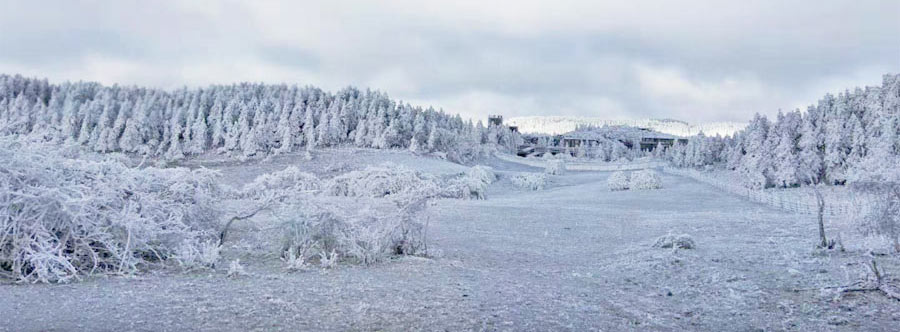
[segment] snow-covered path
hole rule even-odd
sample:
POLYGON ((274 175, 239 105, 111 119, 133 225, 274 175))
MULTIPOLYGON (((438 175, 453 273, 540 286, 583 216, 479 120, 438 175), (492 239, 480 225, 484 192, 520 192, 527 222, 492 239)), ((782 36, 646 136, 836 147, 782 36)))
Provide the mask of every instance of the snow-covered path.
MULTIPOLYGON (((685 178, 663 176, 665 190, 608 192, 605 180, 608 173, 584 172, 559 176, 548 190, 531 192, 511 191, 497 183, 485 201, 441 200, 433 209, 428 245, 439 253, 434 259, 407 257, 369 267, 342 266, 334 270, 287 273, 275 259, 248 265, 249 277, 225 278, 223 271, 190 274, 162 273, 130 278, 97 279, 66 285, 0 285, 0 329, 14 331, 45 330, 150 330, 154 331, 209 330, 669 330, 890 330, 898 325, 900 305, 874 294, 847 295, 839 302, 830 301, 834 294, 791 290, 847 283, 844 271, 856 269, 852 254, 823 254, 812 251, 814 222, 809 216, 789 214, 746 201, 685 178), (655 238, 670 232, 692 234, 699 248, 677 251, 650 248, 655 238)), ((895 273, 896 262, 886 265, 895 273)))

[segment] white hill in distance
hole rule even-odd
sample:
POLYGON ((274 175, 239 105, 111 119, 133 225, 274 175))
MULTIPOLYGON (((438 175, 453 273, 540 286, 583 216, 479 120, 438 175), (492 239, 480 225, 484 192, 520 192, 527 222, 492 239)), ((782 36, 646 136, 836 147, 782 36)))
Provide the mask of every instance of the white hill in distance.
POLYGON ((691 124, 684 121, 669 119, 618 120, 611 120, 600 118, 565 116, 527 116, 523 117, 514 117, 503 120, 505 124, 518 127, 519 132, 527 134, 549 134, 553 135, 567 133, 575 130, 580 125, 605 126, 626 126, 646 128, 659 132, 684 137, 695 135, 702 131, 707 136, 719 135, 723 136, 730 135, 745 128, 748 123, 736 122, 713 122, 698 124, 691 124))

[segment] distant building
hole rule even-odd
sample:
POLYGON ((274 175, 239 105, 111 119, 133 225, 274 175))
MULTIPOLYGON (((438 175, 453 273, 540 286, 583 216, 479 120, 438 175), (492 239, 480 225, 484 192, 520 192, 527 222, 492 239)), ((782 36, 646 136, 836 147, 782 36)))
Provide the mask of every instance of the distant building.
POLYGON ((664 146, 669 147, 675 144, 675 142, 687 144, 687 139, 672 135, 653 131, 647 128, 619 127, 605 127, 594 130, 585 130, 572 132, 562 135, 562 146, 569 148, 574 148, 584 146, 598 146, 604 141, 611 139, 617 140, 623 144, 628 148, 632 148, 637 144, 642 151, 653 151, 660 143, 664 146))
POLYGON ((641 150, 646 151, 653 151, 657 146, 661 145, 667 148, 671 147, 676 142, 682 144, 686 144, 688 140, 683 138, 679 138, 668 134, 656 133, 661 135, 672 136, 670 137, 663 137, 652 135, 645 136, 641 138, 640 146, 641 150))
POLYGON ((503 116, 501 115, 489 115, 488 118, 488 125, 491 126, 501 126, 503 123, 503 116))
MULTIPOLYGON (((501 115, 489 115, 488 118, 488 125, 489 127, 494 126, 502 126, 503 124, 503 116, 501 115)), ((518 126, 508 126, 509 130, 513 132, 518 132, 518 126)))

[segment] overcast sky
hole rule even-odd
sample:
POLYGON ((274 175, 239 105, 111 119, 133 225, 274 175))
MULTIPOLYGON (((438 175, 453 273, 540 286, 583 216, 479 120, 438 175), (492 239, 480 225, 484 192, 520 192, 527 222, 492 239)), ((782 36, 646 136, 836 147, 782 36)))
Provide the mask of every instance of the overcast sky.
POLYGON ((0 72, 48 78, 52 81, 83 80, 172 88, 244 81, 314 85, 333 91, 348 85, 381 90, 398 99, 421 105, 432 105, 467 117, 482 118, 490 112, 511 116, 534 115, 578 115, 613 119, 673 118, 694 122, 749 119, 754 112, 770 114, 814 102, 826 92, 881 83, 882 74, 900 72, 900 1, 540 1, 236 1, 180 2, 154 1, 0 1, 0 72))

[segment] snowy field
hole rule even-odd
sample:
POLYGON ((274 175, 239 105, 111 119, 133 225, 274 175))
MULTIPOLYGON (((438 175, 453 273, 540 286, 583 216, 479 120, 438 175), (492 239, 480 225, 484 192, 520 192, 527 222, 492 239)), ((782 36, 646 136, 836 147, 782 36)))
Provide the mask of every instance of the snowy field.
MULTIPOLYGON (((315 268, 289 272, 271 246, 270 217, 265 213, 238 223, 224 247, 221 263, 241 259, 245 274, 228 277, 228 263, 197 272, 157 270, 126 277, 93 277, 67 284, 0 284, 0 331, 134 330, 157 331, 332 330, 663 330, 726 330, 731 331, 802 330, 892 331, 900 324, 900 303, 875 292, 841 292, 833 287, 848 285, 867 277, 868 254, 859 250, 815 251, 815 216, 787 213, 765 205, 754 203, 687 178, 663 174, 663 190, 610 191, 607 187, 608 172, 570 172, 551 176, 543 190, 522 190, 510 181, 519 172, 542 173, 540 169, 492 158, 483 162, 500 174, 500 180, 489 187, 486 200, 439 199, 428 211, 427 241, 429 257, 403 256, 369 266, 342 264, 330 269, 315 268), (680 250, 652 248, 657 238, 669 234, 690 234, 697 248, 680 250)), ((359 149, 335 149, 316 152, 312 161, 295 154, 238 164, 212 158, 195 160, 186 166, 219 169, 229 185, 242 186, 259 175, 293 166, 323 177, 388 162, 443 177, 467 171, 466 166, 410 154, 359 149)), ((900 274, 897 258, 878 256, 878 262, 888 275, 900 274)), ((244 203, 234 199, 222 204, 238 208, 244 203)), ((352 197, 341 203, 353 207, 352 197)))

